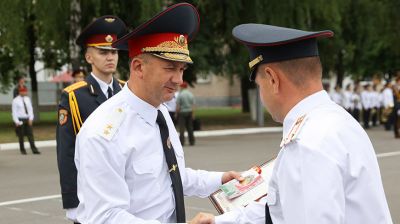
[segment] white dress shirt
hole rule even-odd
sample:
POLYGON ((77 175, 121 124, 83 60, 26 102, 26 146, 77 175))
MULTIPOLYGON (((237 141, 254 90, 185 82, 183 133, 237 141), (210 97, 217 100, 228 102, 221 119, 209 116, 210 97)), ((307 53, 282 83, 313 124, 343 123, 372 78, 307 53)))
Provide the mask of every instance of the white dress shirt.
POLYGON ((92 77, 97 81, 99 85, 101 90, 106 98, 108 98, 108 88, 111 88, 112 91, 114 91, 113 88, 113 78, 112 78, 110 83, 107 83, 103 81, 97 77, 92 73, 91 72, 92 77))
POLYGON ((343 94, 341 92, 333 91, 330 95, 330 96, 332 100, 333 101, 339 105, 343 106, 343 94))
POLYGON ((179 138, 171 119, 165 106, 161 105, 156 108, 134 95, 126 85, 122 90, 97 108, 85 122, 77 136, 75 158, 75 163, 78 170, 78 197, 80 201, 77 214, 78 221, 89 224, 114 223, 122 224, 127 223, 167 223, 176 221, 174 196, 162 146, 159 127, 156 121, 157 109, 163 113, 169 129, 170 140, 174 149, 181 175, 184 194, 188 196, 195 196, 206 197, 219 188, 221 184, 222 173, 190 169, 185 167, 184 154, 179 138))
POLYGON ((267 201, 271 217, 274 224, 350 224, 356 223, 371 224, 388 224, 392 222, 384 192, 377 160, 373 147, 366 133, 358 123, 342 108, 330 100, 328 94, 324 91, 320 91, 304 99, 291 109, 283 121, 283 139, 287 139, 301 116, 305 115, 303 123, 292 140, 284 142, 278 155, 269 185, 268 194, 261 203, 254 203, 246 208, 226 213, 216 219, 216 224, 239 223, 265 223, 265 219, 259 218, 264 215, 264 202, 267 201))
POLYGON ((361 92, 361 101, 363 109, 371 109, 373 106, 372 99, 372 95, 370 91, 367 91, 365 90, 361 92))
POLYGON ((19 95, 13 99, 12 104, 12 118, 15 124, 18 125, 22 125, 23 122, 19 120, 19 118, 33 120, 34 118, 33 110, 32 106, 31 101, 28 96, 23 96, 19 95), (26 106, 26 108, 28 113, 26 113, 24 106, 24 102, 26 106))
POLYGON ((343 92, 343 107, 348 110, 354 108, 354 103, 353 105, 352 97, 353 93, 350 91, 347 90, 343 92))
POLYGON ((361 97, 359 93, 353 93, 352 95, 352 99, 353 109, 363 110, 362 109, 361 97))
POLYGON ((371 101, 372 108, 380 108, 381 104, 380 103, 380 98, 379 94, 380 96, 379 92, 378 92, 374 90, 375 91, 373 91, 370 93, 371 101))
POLYGON ((393 92, 391 88, 385 88, 382 93, 382 102, 383 100, 382 104, 384 108, 393 107, 394 105, 394 101, 393 92))

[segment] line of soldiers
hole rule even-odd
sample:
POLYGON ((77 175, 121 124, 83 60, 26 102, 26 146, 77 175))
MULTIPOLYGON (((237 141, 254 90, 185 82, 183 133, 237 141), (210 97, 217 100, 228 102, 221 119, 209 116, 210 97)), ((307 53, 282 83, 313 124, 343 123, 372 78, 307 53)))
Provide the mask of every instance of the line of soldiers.
POLYGON ((393 127, 395 138, 400 138, 399 130, 400 126, 399 112, 400 106, 400 75, 394 81, 388 80, 382 88, 378 88, 378 85, 374 84, 373 85, 369 84, 361 85, 357 83, 353 89, 350 83, 344 88, 346 89, 342 91, 340 87, 337 85, 330 95, 332 100, 348 111, 357 121, 361 121, 365 129, 369 129, 371 123, 373 127, 382 123, 387 131, 392 130, 393 127))

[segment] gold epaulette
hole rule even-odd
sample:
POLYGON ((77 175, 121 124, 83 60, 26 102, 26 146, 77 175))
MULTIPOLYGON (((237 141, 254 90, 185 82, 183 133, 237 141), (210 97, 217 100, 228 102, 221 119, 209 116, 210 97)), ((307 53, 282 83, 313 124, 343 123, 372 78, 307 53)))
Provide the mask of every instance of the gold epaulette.
POLYGON ((126 81, 118 79, 117 79, 120 84, 125 85, 126 81))
POLYGON ((71 118, 75 135, 78 133, 82 125, 82 119, 80 114, 80 110, 75 94, 74 90, 78 89, 82 87, 87 86, 87 82, 85 81, 82 81, 75 83, 65 88, 64 87, 64 91, 68 93, 68 98, 71 115, 71 118))
POLYGON ((70 92, 82 87, 87 85, 86 81, 79 81, 79 82, 72 84, 65 88, 64 87, 64 91, 68 92, 66 93, 70 93, 70 92))
POLYGON ((68 95, 69 95, 69 103, 71 115, 71 118, 75 135, 78 133, 83 123, 81 118, 79 106, 75 95, 75 92, 71 90, 68 95))
POLYGON ((302 127, 305 122, 306 118, 307 118, 306 115, 303 115, 299 117, 298 118, 294 124, 293 125, 290 131, 285 138, 282 139, 280 146, 281 148, 285 145, 295 140, 297 137, 302 127))

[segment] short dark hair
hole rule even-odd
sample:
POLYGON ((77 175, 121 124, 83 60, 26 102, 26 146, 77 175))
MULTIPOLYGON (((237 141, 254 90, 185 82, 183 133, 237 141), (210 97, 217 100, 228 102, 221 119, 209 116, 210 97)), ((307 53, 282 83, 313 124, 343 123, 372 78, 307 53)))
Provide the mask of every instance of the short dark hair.
POLYGON ((315 56, 313 57, 309 57, 289 60, 278 62, 272 63, 277 65, 279 69, 283 71, 288 78, 295 86, 300 87, 306 87, 308 83, 307 81, 311 80, 322 79, 322 67, 319 56, 315 56))

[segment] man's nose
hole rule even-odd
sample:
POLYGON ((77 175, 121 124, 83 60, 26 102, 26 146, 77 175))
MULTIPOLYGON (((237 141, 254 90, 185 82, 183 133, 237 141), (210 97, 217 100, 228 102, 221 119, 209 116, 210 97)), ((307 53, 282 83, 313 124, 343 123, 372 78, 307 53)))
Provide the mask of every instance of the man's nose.
POLYGON ((183 83, 183 71, 177 71, 173 77, 172 76, 172 81, 177 84, 180 85, 183 83))

